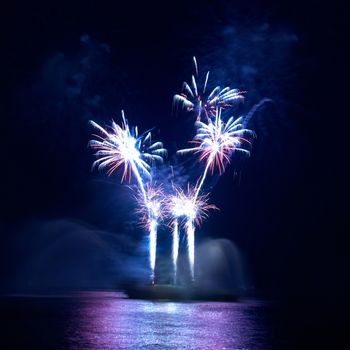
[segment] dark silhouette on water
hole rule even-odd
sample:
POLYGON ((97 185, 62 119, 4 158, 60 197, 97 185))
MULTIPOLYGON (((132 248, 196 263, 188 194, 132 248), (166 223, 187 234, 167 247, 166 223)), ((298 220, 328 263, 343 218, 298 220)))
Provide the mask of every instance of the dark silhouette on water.
POLYGON ((140 299, 163 300, 187 300, 210 301, 236 301, 239 297, 228 290, 218 289, 204 289, 194 284, 189 286, 182 286, 167 284, 152 284, 148 285, 129 285, 124 287, 124 292, 132 299, 140 299))

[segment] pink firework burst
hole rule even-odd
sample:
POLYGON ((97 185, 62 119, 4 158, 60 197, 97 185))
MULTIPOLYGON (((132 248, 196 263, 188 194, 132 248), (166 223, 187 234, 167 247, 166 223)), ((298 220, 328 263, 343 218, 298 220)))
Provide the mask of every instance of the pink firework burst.
POLYGON ((122 182, 126 179, 130 180, 132 172, 138 177, 141 173, 150 178, 150 163, 153 161, 163 161, 163 156, 167 153, 161 142, 152 143, 150 131, 139 136, 137 127, 131 129, 128 124, 122 110, 122 116, 123 122, 119 125, 112 121, 112 125, 109 127, 110 131, 108 131, 93 121, 89 121, 102 135, 94 135, 98 140, 90 140, 89 146, 96 150, 95 155, 98 159, 93 163, 93 167, 98 167, 99 170, 107 169, 107 174, 110 175, 120 166, 124 166, 124 170, 122 176, 122 182))
POLYGON ((175 194, 168 197, 167 204, 167 211, 172 218, 176 219, 181 217, 185 217, 191 221, 193 221, 199 226, 204 219, 208 217, 209 211, 213 209, 219 209, 214 205, 208 203, 208 194, 199 196, 196 193, 196 188, 191 188, 188 184, 187 190, 185 190, 174 187, 175 194))
POLYGON ((176 153, 183 154, 193 152, 199 155, 199 160, 205 162, 207 166, 211 171, 213 173, 216 168, 218 169, 220 174, 224 173, 225 165, 230 162, 230 158, 233 152, 240 152, 250 156, 250 151, 242 147, 245 145, 250 145, 250 142, 247 137, 255 135, 253 131, 248 129, 244 129, 242 124, 243 118, 241 117, 235 120, 232 116, 226 123, 221 119, 221 110, 217 108, 214 120, 208 119, 207 123, 197 121, 195 125, 197 130, 197 133, 191 143, 195 145, 195 147, 180 150, 176 153))

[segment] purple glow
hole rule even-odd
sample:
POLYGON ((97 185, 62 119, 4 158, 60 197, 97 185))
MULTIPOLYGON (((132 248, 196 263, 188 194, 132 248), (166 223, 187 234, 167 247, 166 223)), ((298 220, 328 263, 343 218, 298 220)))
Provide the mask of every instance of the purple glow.
POLYGON ((112 349, 196 349, 202 350, 225 349, 265 349, 269 348, 264 330, 256 314, 262 306, 258 302, 232 303, 189 303, 155 302, 137 300, 119 299, 117 293, 105 293, 96 292, 87 295, 72 316, 71 322, 72 326, 68 331, 69 349, 78 349, 83 345, 85 350, 112 349))

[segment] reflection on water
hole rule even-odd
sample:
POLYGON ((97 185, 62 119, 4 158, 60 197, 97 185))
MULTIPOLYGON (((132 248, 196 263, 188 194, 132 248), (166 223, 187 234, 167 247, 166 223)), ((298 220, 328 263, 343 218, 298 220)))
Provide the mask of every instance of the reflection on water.
POLYGON ((86 294, 79 299, 80 300, 71 316, 65 335, 70 349, 188 349, 244 349, 269 348, 259 310, 263 306, 256 302, 234 303, 179 303, 121 299, 114 293, 103 293, 103 297, 94 298, 95 294, 86 294))
POLYGON ((67 349, 98 350, 121 349, 197 349, 201 350, 238 349, 270 349, 273 328, 269 320, 271 308, 265 302, 249 301, 234 303, 196 302, 162 302, 126 299, 120 294, 112 292, 91 292, 52 296, 13 296, 0 298, 0 349, 67 349))
POLYGON ((309 298, 304 302, 287 300, 287 303, 254 301, 244 301, 237 303, 191 302, 158 302, 125 299, 121 294, 110 292, 91 292, 51 296, 0 296, 0 349, 70 350, 153 349, 188 349, 209 350, 231 349, 247 350, 290 349, 349 349, 342 345, 348 343, 348 325, 333 306, 318 300, 314 303, 309 298))

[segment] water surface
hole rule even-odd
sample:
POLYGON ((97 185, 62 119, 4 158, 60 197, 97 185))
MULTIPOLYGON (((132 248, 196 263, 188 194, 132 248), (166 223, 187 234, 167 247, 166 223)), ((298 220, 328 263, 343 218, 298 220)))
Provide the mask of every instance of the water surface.
MULTIPOLYGON (((130 300, 119 292, 84 292, 53 296, 9 296, 0 298, 1 316, 1 328, 0 349, 78 349, 91 350, 114 349, 196 349, 201 350, 240 349, 269 349, 302 348, 292 344, 297 335, 293 330, 291 339, 286 338, 283 330, 286 321, 275 312, 274 304, 265 301, 247 300, 232 303, 220 302, 183 302, 130 300)), ((299 324, 293 319, 292 324, 299 324)))

